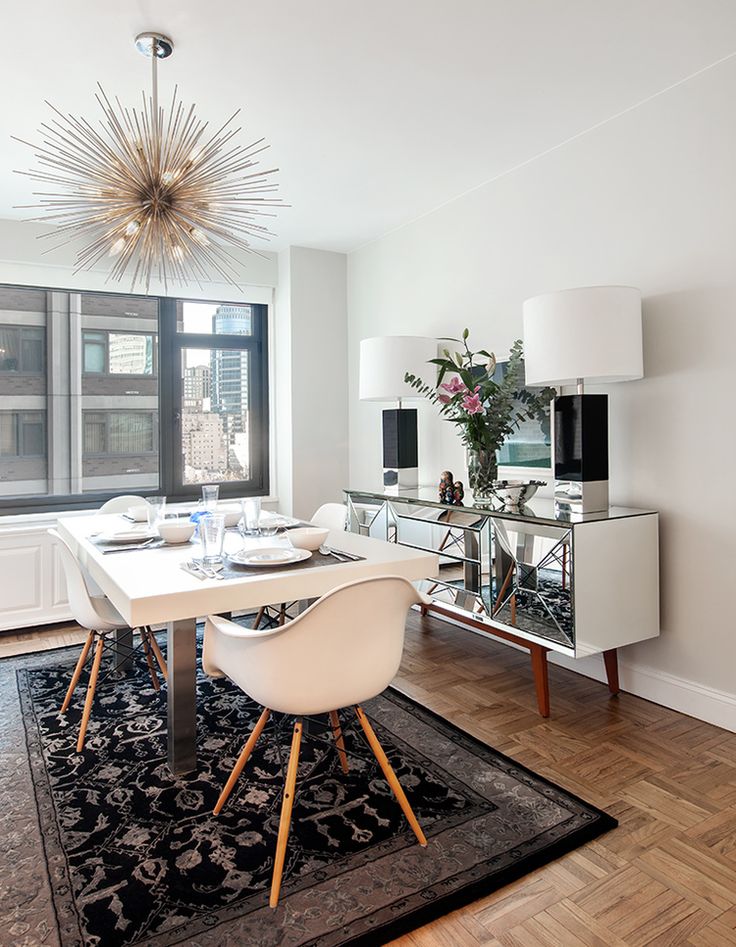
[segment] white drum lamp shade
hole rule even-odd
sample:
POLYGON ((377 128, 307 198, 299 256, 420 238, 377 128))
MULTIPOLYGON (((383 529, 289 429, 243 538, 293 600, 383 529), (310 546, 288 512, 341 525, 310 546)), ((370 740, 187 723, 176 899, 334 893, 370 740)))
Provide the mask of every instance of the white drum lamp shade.
POLYGON ((401 408, 401 402, 407 399, 416 399, 422 397, 403 380, 408 372, 430 383, 436 378, 435 367, 427 362, 437 354, 437 341, 431 338, 408 336, 384 336, 361 340, 360 360, 359 395, 361 400, 399 402, 399 409, 384 410, 382 414, 383 446, 383 483, 387 493, 404 489, 416 489, 418 482, 418 450, 417 409, 401 408))
POLYGON ((431 384, 436 371, 435 366, 427 364, 428 360, 437 356, 437 341, 431 338, 408 336, 386 336, 363 339, 360 344, 359 399, 367 401, 395 401, 422 397, 404 382, 405 373, 414 374, 431 384))
POLYGON ((564 290, 537 296, 526 301, 523 308, 525 375, 527 385, 574 385, 580 379, 593 383, 629 381, 643 377, 641 295, 639 289, 623 286, 596 286, 564 290))

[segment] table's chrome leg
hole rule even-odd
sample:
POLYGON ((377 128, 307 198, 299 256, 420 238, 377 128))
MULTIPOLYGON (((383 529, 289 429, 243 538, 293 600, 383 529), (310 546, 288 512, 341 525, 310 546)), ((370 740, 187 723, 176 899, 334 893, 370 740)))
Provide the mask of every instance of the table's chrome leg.
POLYGON ((168 679, 167 691, 168 705, 168 762, 173 773, 177 775, 193 771, 196 766, 196 618, 167 623, 167 649, 168 679))
POLYGON ((116 671, 124 671, 130 668, 133 663, 132 657, 133 645, 133 630, 129 628, 121 628, 116 630, 115 635, 115 647, 114 667, 116 671))

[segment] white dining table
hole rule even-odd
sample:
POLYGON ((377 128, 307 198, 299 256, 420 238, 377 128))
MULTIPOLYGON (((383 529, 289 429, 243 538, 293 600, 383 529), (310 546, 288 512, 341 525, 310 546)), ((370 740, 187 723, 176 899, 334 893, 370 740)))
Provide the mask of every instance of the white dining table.
MULTIPOLYGON (((242 568, 242 577, 201 580, 180 568, 185 561, 202 556, 200 545, 191 543, 109 553, 93 541, 96 535, 111 529, 123 529, 126 521, 116 515, 61 516, 56 528, 70 543, 81 563, 131 628, 166 623, 168 678, 167 690, 168 762, 174 774, 184 774, 196 768, 196 621, 207 615, 258 609, 263 606, 317 598, 344 583, 380 575, 399 575, 413 581, 436 576, 439 570, 439 557, 432 553, 347 532, 331 532, 326 545, 363 557, 360 561, 337 562, 274 572, 242 568)), ((225 554, 241 548, 244 541, 235 531, 225 533, 225 554)))

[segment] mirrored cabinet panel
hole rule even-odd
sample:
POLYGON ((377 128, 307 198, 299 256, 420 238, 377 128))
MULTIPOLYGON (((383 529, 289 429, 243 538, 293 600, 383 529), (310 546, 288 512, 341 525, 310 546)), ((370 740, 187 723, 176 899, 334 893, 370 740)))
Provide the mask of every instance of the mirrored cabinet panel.
POLYGON ((658 518, 656 512, 612 507, 604 512, 577 514, 555 508, 553 500, 536 499, 520 510, 441 504, 433 490, 417 490, 404 494, 346 490, 350 530, 440 554, 440 573, 423 583, 423 590, 453 617, 470 617, 474 624, 505 632, 506 639, 519 639, 575 657, 603 652, 659 634, 658 594, 658 518))

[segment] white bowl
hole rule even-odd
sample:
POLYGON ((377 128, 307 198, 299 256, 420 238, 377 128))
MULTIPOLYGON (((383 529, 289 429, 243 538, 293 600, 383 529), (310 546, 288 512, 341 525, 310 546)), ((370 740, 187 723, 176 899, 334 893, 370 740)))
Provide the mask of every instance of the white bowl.
POLYGON ((329 534, 329 529, 313 527, 303 527, 289 530, 288 537, 294 547, 312 551, 317 550, 321 544, 325 542, 329 534))
POLYGON ((157 525, 157 530, 160 537, 170 544, 178 544, 187 542, 192 536, 195 530, 195 524, 187 520, 166 520, 160 521, 157 525))
POLYGON ((148 504, 137 505, 129 507, 127 511, 127 516, 135 522, 147 522, 148 516, 148 504))
POLYGON ((236 526, 242 517, 242 512, 240 506, 226 505, 218 505, 216 512, 224 516, 225 520, 224 524, 226 528, 236 526))

